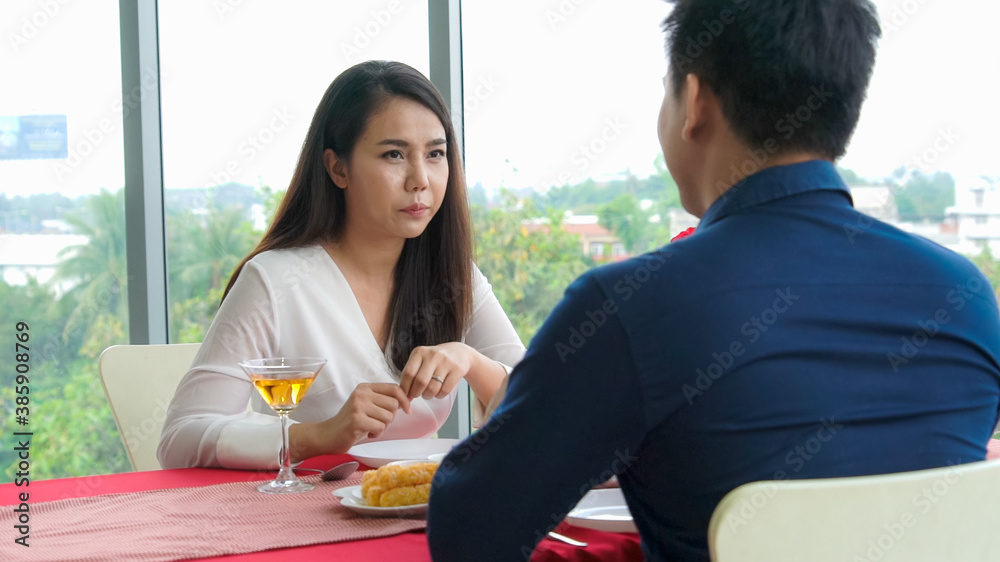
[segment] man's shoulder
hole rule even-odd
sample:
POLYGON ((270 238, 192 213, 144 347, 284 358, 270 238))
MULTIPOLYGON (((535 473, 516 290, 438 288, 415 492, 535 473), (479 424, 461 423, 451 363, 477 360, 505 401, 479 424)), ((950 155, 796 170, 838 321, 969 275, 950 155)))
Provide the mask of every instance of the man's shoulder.
POLYGON ((985 278, 982 272, 970 258, 920 235, 905 231, 894 225, 879 221, 882 236, 887 243, 887 254, 897 254, 891 257, 926 275, 928 282, 935 278, 940 282, 950 282, 963 283, 971 279, 984 280, 985 278))
POLYGON ((685 271, 682 263, 686 259, 679 253, 672 250, 669 245, 613 263, 602 265, 592 269, 580 277, 576 283, 588 283, 596 285, 606 297, 618 300, 629 300, 644 287, 657 286, 678 280, 678 272, 685 271))
POLYGON ((598 266, 584 274, 581 279, 588 277, 602 285, 612 285, 629 277, 633 278, 638 277, 646 279, 651 278, 653 274, 660 271, 668 264, 670 260, 675 258, 675 253, 671 251, 669 245, 616 262, 598 266))

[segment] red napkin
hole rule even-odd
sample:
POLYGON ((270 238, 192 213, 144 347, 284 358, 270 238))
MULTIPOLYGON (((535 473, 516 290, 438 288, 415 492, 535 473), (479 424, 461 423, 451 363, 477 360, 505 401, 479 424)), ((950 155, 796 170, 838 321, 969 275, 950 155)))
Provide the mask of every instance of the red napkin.
POLYGON ((579 527, 563 522, 554 531, 567 537, 588 543, 586 547, 575 546, 547 537, 539 543, 531 558, 531 562, 560 562, 564 561, 585 562, 639 562, 644 560, 641 549, 639 535, 635 533, 615 533, 579 527))
POLYGON ((696 227, 691 227, 686 229, 675 236, 669 241, 672 242, 687 237, 691 235, 696 231, 696 227))

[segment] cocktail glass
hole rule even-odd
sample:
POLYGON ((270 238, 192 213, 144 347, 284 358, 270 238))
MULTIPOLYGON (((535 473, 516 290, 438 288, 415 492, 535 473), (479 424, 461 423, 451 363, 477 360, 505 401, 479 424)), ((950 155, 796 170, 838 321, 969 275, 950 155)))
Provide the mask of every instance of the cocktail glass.
POLYGON ((318 373, 327 361, 325 359, 313 357, 277 357, 247 360, 239 364, 264 399, 278 415, 281 421, 282 435, 282 447, 280 453, 280 470, 275 480, 258 486, 258 491, 266 493, 299 493, 314 489, 314 485, 299 480, 291 468, 288 431, 288 415, 297 407, 308 391, 318 373))

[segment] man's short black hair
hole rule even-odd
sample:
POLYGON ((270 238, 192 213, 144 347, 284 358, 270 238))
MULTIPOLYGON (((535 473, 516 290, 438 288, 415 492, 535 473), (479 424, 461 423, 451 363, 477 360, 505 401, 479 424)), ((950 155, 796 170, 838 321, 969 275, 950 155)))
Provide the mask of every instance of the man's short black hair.
POLYGON ((688 73, 693 73, 717 95, 725 118, 738 138, 752 148, 777 147, 773 152, 809 151, 833 160, 843 155, 857 122, 874 65, 877 39, 882 35, 875 7, 867 0, 666 0, 676 5, 663 23, 674 96, 680 93, 688 73))

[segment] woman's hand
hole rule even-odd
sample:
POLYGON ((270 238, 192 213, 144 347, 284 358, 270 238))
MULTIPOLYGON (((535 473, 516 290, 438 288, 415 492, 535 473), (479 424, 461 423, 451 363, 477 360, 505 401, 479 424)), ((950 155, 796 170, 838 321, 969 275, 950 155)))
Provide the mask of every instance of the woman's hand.
POLYGON ((420 396, 426 399, 447 397, 461 379, 468 374, 480 355, 476 350, 461 342, 448 342, 433 346, 420 346, 413 349, 406 364, 401 372, 400 388, 410 400, 420 396))
POLYGON ((289 428, 290 445, 293 461, 300 460, 323 454, 337 454, 344 453, 360 440, 366 438, 376 438, 382 434, 400 409, 410 414, 410 401, 399 385, 392 383, 361 383, 354 389, 342 408, 335 416, 323 422, 315 423, 301 423, 293 425, 289 428))

